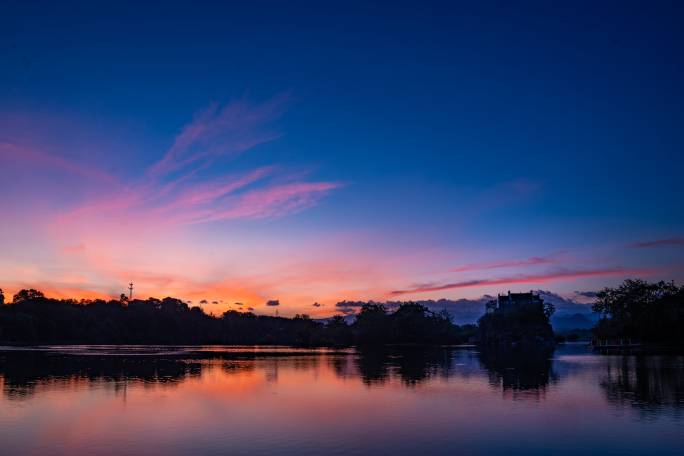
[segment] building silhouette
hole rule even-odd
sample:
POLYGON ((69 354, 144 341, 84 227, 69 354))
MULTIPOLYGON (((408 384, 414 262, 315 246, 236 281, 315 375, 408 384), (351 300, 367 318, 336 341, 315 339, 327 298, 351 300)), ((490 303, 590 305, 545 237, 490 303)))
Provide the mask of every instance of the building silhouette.
POLYGON ((543 304, 543 299, 540 298, 539 294, 535 295, 532 290, 528 293, 511 293, 509 289, 507 296, 499 294, 497 298, 498 307, 497 310, 502 310, 513 309, 525 304, 543 304))

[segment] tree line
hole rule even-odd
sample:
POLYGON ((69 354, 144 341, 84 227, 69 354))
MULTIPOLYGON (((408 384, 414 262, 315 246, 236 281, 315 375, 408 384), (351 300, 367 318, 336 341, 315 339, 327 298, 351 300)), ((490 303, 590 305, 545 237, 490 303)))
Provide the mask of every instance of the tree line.
POLYGON ((316 346, 398 344, 453 344, 466 343, 476 330, 476 325, 455 326, 449 311, 433 312, 425 306, 411 302, 402 303, 396 310, 390 310, 383 305, 371 302, 364 304, 351 325, 342 315, 336 315, 325 323, 312 320, 308 315, 297 315, 292 318, 257 315, 252 312, 227 311, 219 316, 208 315, 200 306, 190 307, 180 299, 172 298, 139 300, 129 305, 124 295, 118 300, 83 300, 46 298, 40 291, 30 289, 21 291, 14 296, 11 304, 0 306, 0 341, 15 343, 147 344, 233 344, 237 345, 272 344, 310 347, 316 346))

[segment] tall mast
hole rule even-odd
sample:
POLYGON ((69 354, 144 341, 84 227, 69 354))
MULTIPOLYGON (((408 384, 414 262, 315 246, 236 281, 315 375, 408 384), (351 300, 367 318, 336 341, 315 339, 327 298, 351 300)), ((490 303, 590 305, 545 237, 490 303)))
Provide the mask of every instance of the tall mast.
POLYGON ((132 299, 132 293, 133 287, 133 283, 130 283, 129 286, 130 293, 129 294, 129 301, 133 300, 132 299))

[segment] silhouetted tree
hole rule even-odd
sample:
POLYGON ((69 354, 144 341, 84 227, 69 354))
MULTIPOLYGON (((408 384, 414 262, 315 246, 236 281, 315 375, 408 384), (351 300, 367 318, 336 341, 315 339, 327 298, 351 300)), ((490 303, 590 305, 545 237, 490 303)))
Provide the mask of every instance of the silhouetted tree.
POLYGON ((391 338, 394 343, 428 343, 434 335, 435 325, 435 319, 432 312, 426 306, 409 301, 400 305, 391 317, 391 338))
POLYGON ((673 282, 669 283, 662 281, 655 283, 650 283, 640 279, 629 279, 617 288, 606 288, 596 294, 596 300, 592 306, 592 310, 601 318, 593 330, 598 337, 603 339, 620 338, 630 338, 643 341, 660 342, 684 342, 684 287, 677 287, 673 282))
POLYGON ((326 325, 326 332, 332 343, 336 345, 350 345, 353 341, 353 335, 351 329, 346 320, 343 316, 338 314, 331 318, 326 325))
POLYGON ((553 305, 547 306, 540 303, 525 303, 510 309, 506 308, 488 312, 478 320, 478 338, 485 344, 497 343, 530 342, 528 343, 547 342, 553 340, 553 331, 549 320, 554 311, 553 305))
POLYGON ((23 289, 13 296, 13 303, 16 303, 20 302, 44 297, 43 293, 34 289, 25 290, 27 289, 23 289))
POLYGON ((357 344, 365 345, 372 344, 384 344, 389 340, 390 324, 388 314, 388 310, 383 304, 375 303, 371 301, 363 305, 354 322, 352 328, 357 344))

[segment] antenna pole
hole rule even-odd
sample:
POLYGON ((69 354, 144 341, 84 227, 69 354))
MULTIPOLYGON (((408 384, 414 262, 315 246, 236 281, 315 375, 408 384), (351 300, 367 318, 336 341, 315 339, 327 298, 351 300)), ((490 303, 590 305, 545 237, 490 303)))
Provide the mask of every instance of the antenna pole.
POLYGON ((133 283, 130 283, 129 286, 130 293, 129 294, 129 301, 133 300, 132 299, 132 293, 133 287, 133 283))

